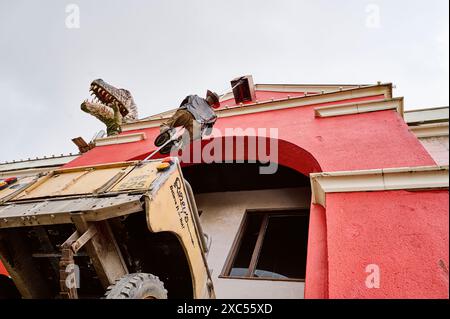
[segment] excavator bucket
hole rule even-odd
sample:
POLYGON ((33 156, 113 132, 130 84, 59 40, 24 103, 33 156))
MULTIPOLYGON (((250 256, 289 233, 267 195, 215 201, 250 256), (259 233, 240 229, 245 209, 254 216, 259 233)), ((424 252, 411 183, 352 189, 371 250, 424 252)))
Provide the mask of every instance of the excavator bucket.
POLYGON ((214 291, 205 255, 207 251, 205 236, 202 231, 191 188, 184 179, 177 158, 169 158, 164 160, 118 163, 86 167, 59 169, 46 174, 22 178, 0 191, 0 258, 23 297, 30 298, 51 297, 52 288, 47 286, 45 278, 47 274, 42 272, 36 257, 60 258, 59 263, 51 263, 59 275, 60 287, 60 295, 74 298, 78 296, 76 289, 64 287, 65 275, 61 265, 76 259, 83 254, 89 256, 89 262, 96 271, 92 278, 97 278, 104 289, 125 275, 137 269, 129 260, 128 250, 138 251, 134 255, 145 256, 144 247, 126 247, 125 239, 120 234, 125 233, 127 225, 124 221, 130 216, 137 214, 145 215, 147 232, 155 234, 161 233, 174 235, 181 246, 188 264, 192 290, 191 296, 195 298, 215 298, 214 291), (30 231, 41 234, 37 245, 45 245, 47 252, 38 254, 32 250, 36 243, 30 243, 30 231), (74 230, 73 234, 56 242, 52 235, 70 227, 74 230))

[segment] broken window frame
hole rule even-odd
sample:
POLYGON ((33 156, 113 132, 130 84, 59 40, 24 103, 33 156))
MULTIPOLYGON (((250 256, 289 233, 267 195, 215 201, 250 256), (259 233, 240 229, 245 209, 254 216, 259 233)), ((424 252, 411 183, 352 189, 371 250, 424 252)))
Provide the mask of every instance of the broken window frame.
POLYGON ((286 208, 281 209, 258 209, 246 210, 243 217, 229 253, 219 278, 230 279, 262 280, 277 281, 305 282, 305 278, 284 278, 262 277, 255 277, 254 275, 262 249, 270 217, 273 216, 281 217, 302 216, 309 216, 309 208, 294 208, 290 209, 286 208), (246 276, 238 276, 230 274, 239 251, 246 230, 249 222, 249 216, 253 214, 259 214, 263 216, 258 235, 252 254, 246 276))

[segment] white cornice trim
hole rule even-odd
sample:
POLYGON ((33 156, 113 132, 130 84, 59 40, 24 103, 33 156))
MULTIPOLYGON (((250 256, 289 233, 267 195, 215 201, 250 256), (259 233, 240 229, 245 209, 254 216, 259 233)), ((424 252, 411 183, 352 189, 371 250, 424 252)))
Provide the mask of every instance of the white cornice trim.
POLYGON ((150 128, 158 127, 163 123, 166 118, 163 118, 159 119, 154 119, 146 120, 135 122, 124 124, 122 127, 122 131, 125 132, 135 130, 140 130, 150 128))
POLYGON ((449 136, 449 125, 448 121, 443 123, 423 124, 424 125, 410 126, 409 128, 411 132, 415 134, 417 138, 423 138, 436 137, 449 136))
POLYGON ((109 136, 104 138, 100 138, 95 140, 95 146, 100 146, 111 145, 127 143, 136 142, 147 139, 145 133, 141 132, 137 133, 128 134, 109 136))
MULTIPOLYGON (((303 93, 307 92, 312 93, 321 93, 337 91, 343 89, 349 89, 370 86, 370 84, 255 84, 255 90, 259 91, 278 92, 299 93, 303 93)), ((221 102, 233 98, 233 91, 229 91, 221 96, 220 100, 221 102)))
MULTIPOLYGON (((222 108, 216 111, 217 116, 220 118, 238 115, 249 114, 275 110, 299 107, 323 103, 335 102, 348 99, 365 97, 383 94, 385 99, 392 99, 392 86, 391 82, 386 84, 382 84, 357 88, 353 88, 320 94, 307 95, 299 97, 285 98, 276 100, 264 101, 256 101, 255 103, 222 108)), ((160 119, 154 119, 122 124, 122 131, 127 131, 158 127, 167 117, 160 119)))
POLYGON ((329 117, 363 113, 386 110, 395 110, 403 117, 404 100, 402 96, 401 98, 387 99, 376 101, 367 102, 349 103, 330 106, 320 107, 314 109, 316 117, 329 117))
POLYGON ((256 84, 255 87, 258 90, 264 91, 283 92, 323 92, 328 92, 337 91, 343 89, 352 89, 361 87, 370 86, 371 85, 347 84, 256 84))
POLYGON ((410 125, 426 124, 442 122, 449 122, 449 107, 432 107, 434 108, 407 110, 405 112, 405 121, 410 125))
POLYGON ((391 190, 433 189, 449 188, 449 166, 424 166, 422 167, 415 167, 393 168, 367 170, 314 173, 310 175, 313 203, 326 207, 326 193, 353 192, 382 191, 391 190))

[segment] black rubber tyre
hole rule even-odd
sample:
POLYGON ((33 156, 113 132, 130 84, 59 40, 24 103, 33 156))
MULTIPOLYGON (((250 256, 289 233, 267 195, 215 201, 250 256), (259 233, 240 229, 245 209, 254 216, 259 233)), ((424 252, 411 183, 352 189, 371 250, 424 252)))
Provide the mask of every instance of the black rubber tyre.
POLYGON ((132 274, 128 274, 122 277, 114 284, 108 287, 104 297, 107 299, 167 299, 167 290, 165 289, 163 284, 158 277, 147 273, 134 273, 132 274))
POLYGON ((169 154, 170 152, 179 150, 183 145, 182 137, 181 136, 176 140, 174 140, 169 143, 160 149, 159 153, 163 155, 169 154))
POLYGON ((156 138, 154 142, 155 146, 158 147, 162 146, 165 143, 171 138, 171 135, 169 130, 168 130, 159 134, 156 138))
POLYGON ((167 145, 160 149, 159 153, 163 155, 166 155, 170 153, 174 144, 172 141, 171 143, 167 144, 167 145))

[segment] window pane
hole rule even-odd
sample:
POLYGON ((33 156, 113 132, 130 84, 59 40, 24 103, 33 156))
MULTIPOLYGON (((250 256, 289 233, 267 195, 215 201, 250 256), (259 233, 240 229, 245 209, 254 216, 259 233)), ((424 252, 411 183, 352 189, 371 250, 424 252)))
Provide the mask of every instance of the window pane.
POLYGON ((230 276, 247 276, 248 269, 255 246, 261 225, 263 215, 259 214, 248 214, 246 222, 246 226, 243 232, 239 247, 230 272, 230 276))
POLYGON ((308 216, 279 216, 273 215, 269 217, 269 221, 260 253, 256 269, 254 275, 255 277, 272 278, 289 278, 304 279, 306 266, 306 256, 308 233, 308 216))

